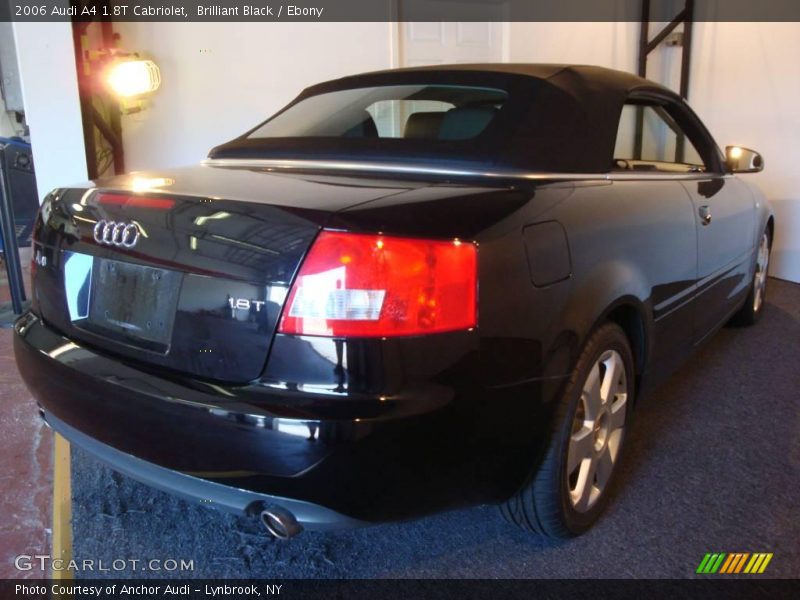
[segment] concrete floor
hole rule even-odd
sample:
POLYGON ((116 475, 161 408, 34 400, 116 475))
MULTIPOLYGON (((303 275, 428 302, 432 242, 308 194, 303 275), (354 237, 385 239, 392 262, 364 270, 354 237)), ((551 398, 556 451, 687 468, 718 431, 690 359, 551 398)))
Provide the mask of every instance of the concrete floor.
MULTIPOLYGON (((51 431, 43 426, 39 418, 34 401, 20 379, 13 355, 11 329, 0 329, 0 438, 2 445, 0 456, 0 556, 0 579, 42 576, 38 571, 19 572, 14 566, 14 558, 21 554, 46 554, 50 550, 53 438, 51 431)), ((0 304, 8 301, 9 297, 4 264, 0 264, 0 304)), ((29 253, 23 252, 23 262, 26 281, 28 277, 29 253)))

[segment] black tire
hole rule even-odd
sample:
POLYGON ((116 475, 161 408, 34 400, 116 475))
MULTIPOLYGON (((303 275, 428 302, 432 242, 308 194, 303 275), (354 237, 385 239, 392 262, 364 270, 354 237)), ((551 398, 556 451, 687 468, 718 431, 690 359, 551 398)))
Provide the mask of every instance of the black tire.
POLYGON ((767 290, 767 285, 766 270, 768 268, 772 242, 771 234, 768 227, 763 233, 759 241, 759 245, 756 251, 756 256, 753 279, 751 281, 750 290, 741 309, 731 318, 731 324, 743 326, 748 326, 753 325, 759 321, 764 309, 767 290), (758 293, 758 280, 761 273, 762 268, 765 274, 764 278, 759 301, 755 300, 758 293), (761 265, 761 252, 762 244, 766 244, 766 263, 761 265))
POLYGON ((557 405, 551 422, 550 439, 543 461, 531 481, 500 507, 501 513, 506 520, 527 531, 553 538, 568 538, 581 534, 591 527, 602 513, 607 503, 619 462, 634 397, 634 362, 628 339, 623 330, 614 323, 606 323, 596 330, 585 345, 574 370, 557 405), (573 430, 573 425, 579 405, 583 406, 582 395, 584 385, 595 364, 609 351, 615 351, 621 357, 625 372, 625 390, 624 421, 618 451, 611 470, 611 474, 596 501, 584 512, 576 511, 570 496, 570 480, 566 472, 568 451, 573 430))

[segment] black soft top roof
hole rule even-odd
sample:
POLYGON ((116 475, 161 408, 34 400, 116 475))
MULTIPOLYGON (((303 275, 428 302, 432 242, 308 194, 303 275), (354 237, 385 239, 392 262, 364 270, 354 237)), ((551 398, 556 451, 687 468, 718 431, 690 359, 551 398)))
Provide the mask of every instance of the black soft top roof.
POLYGON ((385 70, 344 77, 308 87, 283 111, 307 97, 343 89, 377 86, 417 84, 469 85, 500 88, 508 92, 509 100, 482 134, 469 140, 431 142, 399 139, 319 138, 247 138, 250 132, 211 150, 210 158, 255 158, 369 161, 419 163, 423 165, 566 172, 606 172, 611 166, 620 113, 627 98, 633 93, 649 93, 680 100, 679 96, 665 87, 629 73, 600 67, 575 65, 498 63, 442 65, 385 70))
POLYGON ((362 85, 363 81, 375 78, 391 77, 402 74, 434 74, 442 76, 452 72, 491 73, 511 75, 546 80, 553 85, 567 89, 577 80, 593 84, 609 94, 627 94, 632 91, 642 89, 657 90, 663 93, 675 95, 671 90, 646 79, 630 73, 598 66, 533 63, 463 63, 459 64, 435 65, 376 71, 344 77, 315 85, 307 88, 306 92, 319 93, 318 88, 339 87, 356 87, 362 85))

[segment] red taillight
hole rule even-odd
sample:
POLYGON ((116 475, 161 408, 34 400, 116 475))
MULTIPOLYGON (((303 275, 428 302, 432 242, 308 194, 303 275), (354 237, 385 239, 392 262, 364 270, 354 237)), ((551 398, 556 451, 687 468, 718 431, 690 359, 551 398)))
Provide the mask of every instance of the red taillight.
POLYGON ((165 198, 109 193, 99 193, 96 198, 97 203, 108 205, 119 205, 143 207, 164 210, 171 209, 175 203, 173 199, 165 198))
POLYGON ((382 337, 415 335, 473 328, 476 324, 477 263, 475 245, 458 241, 440 241, 323 231, 316 240, 304 261, 289 295, 279 329, 280 333, 345 337, 382 337))

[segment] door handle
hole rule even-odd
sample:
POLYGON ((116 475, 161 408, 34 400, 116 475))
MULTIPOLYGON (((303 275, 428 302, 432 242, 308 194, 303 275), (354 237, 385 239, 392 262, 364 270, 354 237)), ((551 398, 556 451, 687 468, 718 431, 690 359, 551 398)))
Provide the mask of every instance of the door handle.
POLYGON ((706 226, 711 223, 712 217, 710 209, 708 205, 703 205, 699 207, 698 212, 701 220, 702 225, 706 226))

